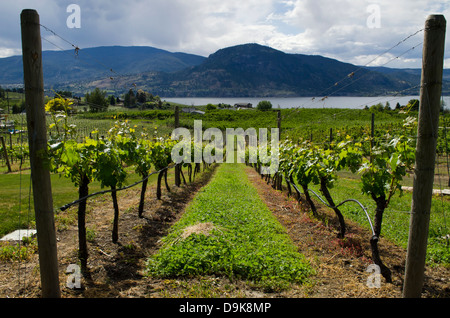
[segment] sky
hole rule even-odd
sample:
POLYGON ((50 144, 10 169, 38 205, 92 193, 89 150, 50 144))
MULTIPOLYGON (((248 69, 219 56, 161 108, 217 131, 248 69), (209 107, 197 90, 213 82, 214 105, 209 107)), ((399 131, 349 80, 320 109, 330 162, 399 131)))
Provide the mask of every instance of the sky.
MULTIPOLYGON (((427 16, 431 14, 442 14, 448 19, 450 15, 450 1, 446 0, 67 0, 0 0, 0 57, 21 55, 20 14, 23 9, 36 9, 40 16, 40 23, 55 32, 59 37, 41 27, 43 50, 73 49, 70 43, 82 48, 114 45, 127 46, 151 46, 174 52, 183 52, 207 56, 222 48, 248 43, 258 43, 289 53, 320 55, 358 65, 382 66, 404 68, 408 67, 421 68, 423 29, 427 16), (72 10, 72 3, 80 10, 72 10)), ((450 33, 447 29, 446 38, 445 67, 450 69, 450 33)))

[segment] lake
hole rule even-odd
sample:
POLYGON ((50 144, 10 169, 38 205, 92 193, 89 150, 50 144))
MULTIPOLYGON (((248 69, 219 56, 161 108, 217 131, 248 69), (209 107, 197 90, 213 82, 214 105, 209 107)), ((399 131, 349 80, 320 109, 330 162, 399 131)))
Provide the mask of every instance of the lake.
MULTIPOLYGON (((231 98, 209 97, 163 98, 161 99, 170 102, 178 103, 193 106, 207 105, 208 103, 215 104, 223 103, 233 105, 237 103, 251 103, 255 108, 261 100, 267 100, 271 102, 274 108, 342 108, 363 109, 366 105, 370 107, 371 106, 380 103, 384 105, 389 102, 391 108, 395 108, 396 104, 399 103, 403 106, 407 104, 412 99, 419 99, 419 96, 382 96, 378 97, 329 97, 324 99, 307 97, 294 97, 280 98, 276 97, 246 98, 231 98)), ((450 109, 450 96, 444 96, 443 98, 447 109, 450 109)))

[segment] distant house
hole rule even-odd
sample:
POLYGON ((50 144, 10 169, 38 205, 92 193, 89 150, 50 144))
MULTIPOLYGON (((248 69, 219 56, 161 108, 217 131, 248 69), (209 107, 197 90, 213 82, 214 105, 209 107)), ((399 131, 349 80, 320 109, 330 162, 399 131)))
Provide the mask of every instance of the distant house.
POLYGON ((194 108, 184 108, 183 107, 182 112, 187 113, 197 114, 204 115, 205 113, 205 112, 198 110, 194 108))
POLYGON ((252 108, 252 104, 250 103, 237 103, 233 106, 236 108, 252 108))

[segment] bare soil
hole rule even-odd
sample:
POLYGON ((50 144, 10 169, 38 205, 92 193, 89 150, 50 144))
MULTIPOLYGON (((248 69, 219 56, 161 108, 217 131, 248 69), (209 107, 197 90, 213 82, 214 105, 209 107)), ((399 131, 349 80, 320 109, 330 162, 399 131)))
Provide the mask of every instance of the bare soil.
MULTIPOLYGON (((370 273, 366 271, 371 262, 369 241, 370 233, 347 219, 348 232, 345 239, 338 239, 337 225, 333 212, 317 204, 320 218, 313 218, 296 198, 288 197, 287 192, 276 191, 269 185, 250 167, 246 167, 249 179, 256 188, 260 196, 287 231, 293 242, 308 259, 316 271, 309 283, 301 286, 294 285, 282 290, 268 290, 249 282, 214 276, 164 279, 145 276, 145 264, 148 257, 158 251, 160 239, 166 235, 171 225, 178 220, 193 197, 209 181, 215 170, 214 166, 200 174, 193 183, 178 187, 172 186, 169 193, 164 187, 161 200, 156 199, 155 184, 149 184, 143 218, 138 218, 139 187, 120 192, 118 197, 120 210, 119 233, 119 243, 113 244, 111 236, 113 209, 110 196, 105 195, 89 202, 87 226, 95 235, 89 242, 88 274, 82 278, 82 289, 71 289, 66 287, 66 281, 70 277, 66 272, 68 265, 78 263, 77 254, 78 243, 76 221, 64 226, 61 220, 68 219, 76 213, 76 207, 60 213, 56 220, 61 293, 63 298, 153 298, 190 297, 203 298, 207 297, 298 298, 400 298, 401 293, 406 251, 383 238, 379 244, 382 258, 393 274, 393 284, 387 283, 382 279, 380 288, 368 288, 367 283, 370 273)), ((29 261, 10 263, 0 263, 0 298, 41 298, 38 257, 34 254, 29 261)), ((427 268, 423 297, 450 297, 450 269, 441 267, 427 268)))

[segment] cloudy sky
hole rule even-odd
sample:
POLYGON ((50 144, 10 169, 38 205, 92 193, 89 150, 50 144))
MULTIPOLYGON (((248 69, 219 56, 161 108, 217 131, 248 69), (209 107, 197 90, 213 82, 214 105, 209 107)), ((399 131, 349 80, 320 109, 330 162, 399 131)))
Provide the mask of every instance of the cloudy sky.
MULTIPOLYGON (((67 0, 0 0, 0 57, 21 55, 20 30, 20 12, 25 8, 36 9, 40 15, 41 23, 80 48, 110 45, 123 45, 152 46, 174 52, 179 51, 207 56, 222 48, 245 43, 259 43, 290 53, 317 54, 360 65, 384 65, 388 67, 421 67, 423 32, 419 32, 387 53, 384 53, 410 35, 422 29, 428 14, 443 14, 448 20, 450 16, 450 1, 446 0, 67 0), (67 19, 74 23, 74 11, 66 12, 69 4, 76 4, 80 9, 80 28, 68 28, 67 19)), ((42 28, 43 50, 72 49, 70 45, 46 30, 42 28)), ((445 67, 450 68, 450 33, 447 29, 445 67)))

